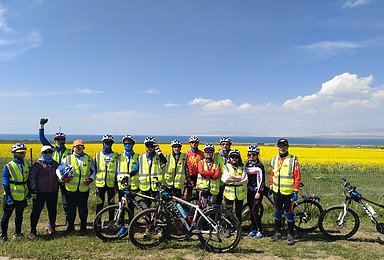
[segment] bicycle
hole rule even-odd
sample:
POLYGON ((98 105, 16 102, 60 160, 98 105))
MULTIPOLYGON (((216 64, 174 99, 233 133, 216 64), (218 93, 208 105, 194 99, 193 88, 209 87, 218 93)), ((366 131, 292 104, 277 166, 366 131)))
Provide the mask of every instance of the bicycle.
POLYGON ((233 250, 239 244, 241 237, 241 228, 240 223, 233 213, 221 206, 213 206, 207 209, 203 209, 183 199, 174 196, 168 193, 169 188, 159 185, 159 202, 155 208, 145 210, 137 214, 133 219, 128 230, 129 238, 134 245, 140 248, 148 248, 156 246, 160 244, 166 240, 172 227, 169 214, 162 209, 161 205, 168 209, 169 213, 176 215, 178 220, 184 227, 180 230, 188 238, 195 234, 197 235, 201 243, 204 247, 204 252, 207 249, 213 252, 228 252, 233 250), (191 213, 190 216, 187 212, 191 213))
POLYGON ((319 226, 322 233, 328 238, 338 240, 342 239, 346 239, 353 236, 357 231, 360 225, 360 220, 358 215, 350 206, 353 201, 357 202, 364 211, 375 225, 378 232, 384 235, 384 223, 380 223, 376 220, 377 214, 369 204, 364 205, 363 201, 371 203, 379 207, 384 208, 384 206, 378 203, 367 198, 363 197, 363 195, 356 191, 356 187, 350 185, 345 178, 340 178, 345 182, 343 183, 345 198, 345 202, 341 205, 332 206, 324 210, 319 219, 319 226))
MULTIPOLYGON (((294 217, 295 221, 294 224, 294 228, 302 232, 311 232, 318 228, 319 226, 318 220, 320 215, 323 210, 322 206, 319 203, 321 199, 313 194, 300 194, 301 199, 294 201, 293 208, 294 217)), ((242 216, 245 229, 251 225, 250 216, 250 210, 248 204, 244 204, 242 210, 242 216)), ((267 195, 270 193, 270 188, 266 187, 265 186, 263 194, 274 208, 273 199, 267 195)), ((264 210, 264 206, 262 203, 259 209, 261 217, 263 216, 264 210)), ((285 214, 283 214, 283 218, 282 225, 284 228, 285 220, 285 214)), ((304 184, 300 182, 300 187, 304 187, 304 184)))

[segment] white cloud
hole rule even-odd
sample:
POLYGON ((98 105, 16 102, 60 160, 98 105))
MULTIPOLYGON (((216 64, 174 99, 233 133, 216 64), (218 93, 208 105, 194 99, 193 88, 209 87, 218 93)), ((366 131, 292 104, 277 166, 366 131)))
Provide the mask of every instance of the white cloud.
POLYGON ((356 49, 361 48, 367 47, 368 42, 362 43, 351 42, 345 41, 322 41, 314 43, 311 44, 298 46, 298 48, 307 52, 310 56, 310 60, 316 60, 327 59, 337 55, 355 51, 356 49))
POLYGON ((39 96, 53 96, 64 95, 83 94, 98 94, 105 93, 102 91, 93 90, 87 89, 75 89, 72 91, 61 92, 57 91, 37 91, 33 92, 27 91, 22 91, 4 92, 0 92, 0 97, 9 97, 16 96, 14 97, 39 96))
POLYGON ((12 30, 7 26, 7 22, 5 18, 6 10, 1 4, 0 2, 0 32, 3 31, 7 31, 5 32, 12 30))
POLYGON ((340 107, 374 107, 379 105, 378 99, 384 98, 384 90, 370 87, 373 81, 373 76, 363 77, 359 78, 356 74, 345 73, 335 76, 334 78, 322 84, 321 90, 316 93, 302 97, 303 96, 298 96, 297 98, 291 99, 284 102, 283 107, 306 112, 316 112, 321 108, 325 106, 340 107))
POLYGON ((163 107, 176 107, 180 105, 181 104, 167 103, 163 105, 165 106, 163 107))
POLYGON ((230 110, 235 110, 239 108, 229 99, 227 99, 216 101, 215 101, 211 99, 206 99, 199 97, 189 102, 190 105, 201 105, 203 106, 203 110, 208 111, 215 111, 222 112, 230 110))
POLYGON ((147 89, 149 90, 145 90, 138 93, 151 94, 160 94, 160 92, 154 89, 147 89))
POLYGON ((370 0, 357 0, 351 1, 353 0, 350 0, 346 2, 342 5, 342 8, 352 8, 364 5, 368 5, 370 2, 370 0))

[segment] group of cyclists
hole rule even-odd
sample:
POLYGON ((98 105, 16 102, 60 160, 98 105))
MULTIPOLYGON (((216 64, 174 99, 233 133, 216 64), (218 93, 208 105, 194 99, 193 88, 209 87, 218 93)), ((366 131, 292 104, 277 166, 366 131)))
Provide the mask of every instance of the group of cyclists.
MULTIPOLYGON (((3 243, 7 241, 8 222, 15 209, 15 238, 23 237, 21 230, 24 209, 27 205, 27 199, 32 198, 31 229, 29 237, 34 240, 37 236, 36 228, 43 206, 47 205, 49 220, 47 231, 52 234, 56 232, 56 211, 59 188, 62 195, 63 207, 65 211, 67 228, 63 234, 67 235, 75 231, 76 212, 78 209, 80 220, 80 235, 85 235, 88 211, 89 184, 95 183, 97 197, 96 214, 103 208, 106 200, 108 205, 114 204, 115 193, 119 193, 121 199, 124 187, 122 183, 128 183, 132 191, 138 191, 155 198, 160 190, 155 182, 161 181, 163 185, 170 186, 175 197, 191 196, 194 190, 198 191, 198 204, 203 208, 213 203, 232 205, 235 209, 235 214, 241 224, 243 202, 246 197, 251 215, 252 229, 248 237, 263 238, 262 220, 259 211, 263 198, 265 183, 265 169, 259 159, 260 149, 257 145, 250 145, 247 149, 247 161, 243 163, 239 149, 231 149, 232 141, 230 137, 222 137, 219 143, 221 148, 217 149, 212 143, 205 143, 203 151, 199 150, 200 138, 192 135, 189 139, 190 150, 181 154, 182 142, 177 139, 171 141, 172 153, 164 156, 155 138, 148 136, 144 141, 146 152, 140 155, 134 152, 135 138, 126 134, 122 139, 125 153, 117 154, 112 148, 115 141, 112 135, 107 134, 102 137, 103 149, 93 158, 85 153, 85 143, 81 140, 75 140, 71 148, 65 146, 66 136, 60 132, 54 134, 54 145, 51 145, 44 135, 44 126, 48 120, 43 118, 40 121, 39 137, 42 144, 41 157, 31 167, 24 159, 27 150, 24 143, 16 143, 12 147, 13 160, 4 166, 3 175, 4 196, 3 205, 4 214, 1 223, 1 238, 3 243)), ((281 238, 281 222, 284 211, 288 222, 287 244, 292 246, 295 242, 293 236, 293 201, 297 199, 300 180, 300 172, 297 157, 288 153, 289 144, 285 138, 277 141, 278 155, 272 159, 271 179, 269 184, 275 207, 275 233, 270 239, 271 243, 281 238)), ((121 227, 120 234, 127 232, 126 227, 121 227)), ((147 207, 151 206, 151 200, 145 200, 147 207)), ((134 206, 131 202, 128 206, 134 212, 134 206)))

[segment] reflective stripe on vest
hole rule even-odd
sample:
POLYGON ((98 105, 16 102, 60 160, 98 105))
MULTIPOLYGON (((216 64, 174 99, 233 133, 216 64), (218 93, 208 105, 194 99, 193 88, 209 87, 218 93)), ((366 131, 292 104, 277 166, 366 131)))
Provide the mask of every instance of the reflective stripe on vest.
POLYGON ((167 157, 167 162, 166 171, 164 175, 164 185, 172 185, 176 188, 181 190, 184 186, 185 180, 185 167, 187 155, 185 154, 180 154, 177 164, 176 163, 174 156, 172 154, 168 154, 167 157))
MULTIPOLYGON (((220 182, 221 182, 220 178, 216 180, 208 179, 202 177, 199 172, 197 179, 196 189, 197 188, 201 188, 201 189, 210 187, 210 192, 214 195, 218 195, 220 187, 220 182)), ((219 164, 218 161, 219 156, 216 156, 214 161, 212 162, 213 164, 211 170, 215 172, 219 164)), ((202 162, 204 171, 208 171, 208 164, 205 158, 201 161, 202 162)))
POLYGON ((53 160, 54 160, 60 164, 61 161, 69 155, 73 154, 72 153, 72 149, 65 149, 64 154, 63 153, 62 157, 60 161, 59 151, 58 153, 57 149, 54 149, 53 160))
POLYGON ((72 156, 74 155, 69 155, 67 158, 67 165, 72 165, 74 168, 74 175, 72 179, 68 182, 65 183, 65 186, 68 191, 74 192, 78 190, 81 192, 85 192, 89 190, 89 185, 84 184, 84 181, 89 177, 92 158, 85 154, 83 158, 83 162, 81 171, 78 163, 76 157, 72 156))
MULTIPOLYGON (((132 172, 136 165, 139 157, 139 154, 135 153, 132 157, 128 166, 128 162, 126 156, 123 154, 119 155, 118 174, 117 176, 118 186, 121 191, 124 187, 122 186, 121 181, 124 177, 128 175, 129 172, 132 172)), ((135 190, 139 188, 139 174, 137 173, 129 179, 128 183, 131 187, 132 190, 135 190)))
POLYGON ((158 187, 156 187, 156 179, 154 179, 154 177, 158 177, 158 181, 162 181, 163 177, 160 160, 157 154, 153 157, 152 162, 151 168, 150 169, 146 154, 144 154, 140 156, 139 163, 139 187, 141 191, 146 191, 150 190, 154 191, 158 191, 158 187))
MULTIPOLYGON (((245 199, 246 195, 246 190, 244 185, 234 186, 236 185, 226 185, 224 189, 224 197, 228 199, 229 200, 234 200, 236 199, 241 200, 245 199)), ((244 167, 242 166, 237 167, 237 174, 236 174, 234 169, 230 166, 226 165, 223 167, 233 176, 240 176, 242 175, 244 171, 244 167)))
POLYGON ((117 152, 113 152, 112 156, 108 165, 107 167, 104 156, 105 155, 101 152, 100 152, 96 154, 96 158, 97 170, 95 178, 95 183, 96 187, 115 187, 116 168, 118 156, 117 152))
POLYGON ((293 193, 294 189, 294 178, 293 176, 294 164, 296 157, 292 155, 288 154, 281 164, 279 166, 279 156, 274 157, 271 162, 271 166, 273 167, 273 174, 274 172, 273 181, 273 191, 277 193, 279 192, 284 195, 289 195, 293 193))
POLYGON ((29 166, 28 162, 24 161, 23 163, 24 165, 23 174, 15 162, 11 161, 5 166, 7 167, 10 174, 10 178, 9 185, 12 197, 15 201, 21 201, 26 199, 28 195, 28 190, 27 181, 29 174, 29 166))
POLYGON ((220 166, 220 186, 222 187, 224 186, 224 182, 221 181, 221 179, 223 172, 224 164, 225 166, 224 161, 222 155, 218 153, 215 153, 215 161, 217 156, 218 163, 220 166))

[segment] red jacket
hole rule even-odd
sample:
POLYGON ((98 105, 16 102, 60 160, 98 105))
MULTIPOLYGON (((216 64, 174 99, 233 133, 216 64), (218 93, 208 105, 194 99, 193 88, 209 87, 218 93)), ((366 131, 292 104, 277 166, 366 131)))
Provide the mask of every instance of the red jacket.
MULTIPOLYGON (((294 183, 294 191, 298 191, 300 187, 300 182, 301 176, 300 172, 299 165, 297 158, 296 158, 294 162, 294 169, 293 173, 294 183)), ((271 189, 273 185, 273 178, 274 174, 273 169, 271 169, 270 186, 271 189)), ((279 159, 279 163, 281 163, 285 160, 279 156, 278 161, 279 159)))
POLYGON ((199 161, 205 158, 205 157, 203 152, 199 150, 195 153, 190 150, 189 149, 186 153, 187 157, 187 163, 189 170, 190 175, 198 175, 198 165, 199 161))

